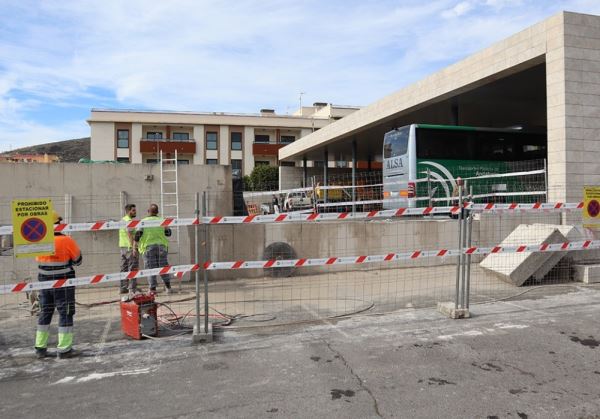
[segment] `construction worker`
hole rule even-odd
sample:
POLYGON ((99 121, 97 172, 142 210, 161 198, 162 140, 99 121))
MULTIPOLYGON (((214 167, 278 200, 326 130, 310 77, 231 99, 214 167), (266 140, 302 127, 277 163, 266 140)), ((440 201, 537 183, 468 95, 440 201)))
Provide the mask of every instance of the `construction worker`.
MULTIPOLYGON (((149 269, 168 266, 168 237, 171 236, 171 230, 167 227, 159 227, 144 227, 137 230, 134 239, 134 245, 137 245, 140 253, 143 257, 145 269, 149 269)), ((158 206, 152 203, 148 209, 149 215, 141 220, 142 222, 153 220, 163 220, 158 215, 158 206)), ((165 290, 167 294, 171 294, 170 274, 160 275, 165 285, 165 290)), ((157 282, 157 276, 149 276, 149 286, 151 292, 156 292, 157 282)))
MULTIPOLYGON (((75 287, 64 287, 60 288, 41 290, 39 298, 40 308, 35 343, 35 351, 39 359, 47 356, 47 346, 49 334, 49 328, 55 308, 59 314, 59 320, 57 354, 59 359, 68 358, 74 355, 72 347, 73 341, 73 317, 75 313, 75 287)), ((38 281, 52 281, 62 279, 75 278, 75 272, 72 265, 80 265, 82 260, 80 249, 74 239, 59 232, 54 232, 54 242, 55 250, 53 255, 35 257, 38 264, 38 281)), ((60 224, 62 217, 54 211, 53 216, 53 224, 60 224)))
MULTIPOLYGON (((121 260, 120 267, 120 272, 128 272, 139 269, 139 255, 137 246, 134 240, 134 231, 127 228, 123 228, 119 230, 119 244, 121 260)), ((130 291, 134 292, 137 291, 137 280, 133 278, 130 283, 130 287, 128 287, 128 280, 126 279, 120 281, 120 294, 126 294, 130 291)), ((128 222, 134 220, 137 214, 135 204, 127 204, 125 207, 125 215, 121 220, 128 222)))

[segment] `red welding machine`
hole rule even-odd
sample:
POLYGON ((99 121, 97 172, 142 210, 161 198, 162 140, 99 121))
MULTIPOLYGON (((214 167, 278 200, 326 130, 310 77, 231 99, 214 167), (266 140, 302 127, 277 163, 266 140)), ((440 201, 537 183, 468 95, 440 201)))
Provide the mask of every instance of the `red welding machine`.
POLYGON ((145 336, 157 336, 158 332, 157 309, 157 305, 154 293, 148 294, 139 294, 127 301, 120 302, 121 312, 121 327, 124 334, 138 340, 145 336))

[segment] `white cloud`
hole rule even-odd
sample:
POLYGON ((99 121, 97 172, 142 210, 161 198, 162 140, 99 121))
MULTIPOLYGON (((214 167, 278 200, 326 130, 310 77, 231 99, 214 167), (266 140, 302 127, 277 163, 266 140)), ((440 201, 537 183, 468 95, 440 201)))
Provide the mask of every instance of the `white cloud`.
POLYGON ((474 4, 469 1, 462 1, 450 9, 442 12, 442 17, 447 18, 453 18, 462 16, 466 14, 474 8, 474 4))

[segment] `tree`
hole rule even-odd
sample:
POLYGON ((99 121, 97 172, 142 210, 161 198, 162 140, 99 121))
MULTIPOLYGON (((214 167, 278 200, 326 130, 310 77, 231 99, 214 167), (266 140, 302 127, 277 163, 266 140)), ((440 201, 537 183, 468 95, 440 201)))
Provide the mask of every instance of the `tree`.
POLYGON ((278 166, 256 165, 250 175, 244 177, 245 189, 256 191, 273 190, 278 188, 279 174, 278 166))

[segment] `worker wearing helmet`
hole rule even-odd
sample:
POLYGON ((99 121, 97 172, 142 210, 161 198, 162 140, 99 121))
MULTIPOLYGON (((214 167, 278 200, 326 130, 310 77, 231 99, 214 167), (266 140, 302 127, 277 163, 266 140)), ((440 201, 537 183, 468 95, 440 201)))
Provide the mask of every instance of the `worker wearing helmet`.
MULTIPOLYGON (((145 269, 149 269, 163 267, 168 265, 168 237, 171 236, 171 230, 167 227, 162 227, 144 227, 137 230, 134 239, 135 243, 138 247, 140 253, 143 257, 145 269)), ((158 206, 155 204, 151 204, 148 209, 148 216, 140 221, 162 220, 158 215, 158 206)), ((167 294, 171 293, 170 274, 162 274, 161 277, 164 283, 167 294)), ((155 275, 148 278, 150 291, 156 293, 157 281, 157 277, 155 275)))
MULTIPOLYGON (((57 354, 58 358, 70 358, 74 353, 72 349, 73 339, 73 317, 75 313, 75 287, 63 287, 54 289, 45 289, 40 291, 40 309, 36 334, 35 345, 36 355, 40 358, 47 357, 47 346, 49 335, 49 328, 55 308, 59 314, 59 320, 57 354)), ((38 264, 38 281, 52 281, 63 279, 75 278, 74 265, 80 265, 82 260, 80 249, 74 239, 59 232, 54 232, 54 242, 55 250, 53 255, 35 257, 38 264)), ((57 213, 53 211, 53 218, 54 224, 60 224, 62 217, 57 213)))

